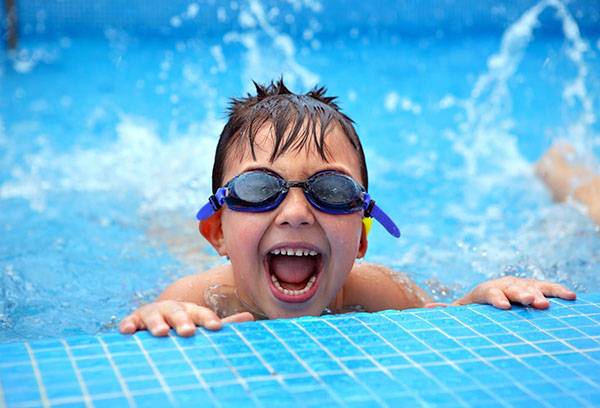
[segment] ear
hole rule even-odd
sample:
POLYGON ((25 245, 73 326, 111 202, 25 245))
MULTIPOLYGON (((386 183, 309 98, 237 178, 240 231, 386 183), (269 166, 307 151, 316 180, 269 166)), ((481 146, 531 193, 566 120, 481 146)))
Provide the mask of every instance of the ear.
POLYGON ((363 258, 365 255, 367 251, 368 247, 368 232, 366 227, 364 223, 361 223, 362 227, 361 231, 361 235, 359 245, 357 256, 357 258, 363 258))
POLYGON ((221 256, 226 256, 227 254, 222 228, 221 215, 222 217, 222 211, 218 211, 212 215, 208 218, 199 222, 199 230, 201 234, 213 247, 221 256))

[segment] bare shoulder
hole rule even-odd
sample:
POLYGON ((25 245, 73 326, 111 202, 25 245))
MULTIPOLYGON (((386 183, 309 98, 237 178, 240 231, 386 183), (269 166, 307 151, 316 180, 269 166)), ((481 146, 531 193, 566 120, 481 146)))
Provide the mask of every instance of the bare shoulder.
POLYGON ((429 296, 404 273, 392 270, 384 266, 370 263, 361 263, 354 266, 343 286, 341 303, 346 307, 358 305, 371 312, 389 309, 403 309, 421 307, 430 300, 429 296))
POLYGON ((195 303, 200 305, 204 305, 204 292, 209 286, 218 285, 234 285, 233 273, 230 264, 215 267, 207 271, 204 271, 194 275, 187 276, 176 281, 166 288, 161 294, 157 300, 172 300, 195 303))

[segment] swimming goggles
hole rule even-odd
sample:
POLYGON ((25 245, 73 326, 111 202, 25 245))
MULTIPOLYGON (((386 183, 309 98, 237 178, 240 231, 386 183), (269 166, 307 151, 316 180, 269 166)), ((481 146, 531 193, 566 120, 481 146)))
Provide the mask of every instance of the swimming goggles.
POLYGON ((364 217, 373 217, 394 237, 400 237, 399 228, 383 210, 378 207, 364 188, 352 178, 340 172, 328 170, 319 172, 304 181, 287 181, 277 174, 264 170, 252 170, 238 175, 217 190, 215 194, 209 197, 208 202, 198 212, 196 218, 202 220, 208 218, 220 208, 225 203, 232 210, 244 212, 265 212, 275 209, 285 198, 290 188, 297 187, 302 189, 307 200, 313 207, 323 212, 331 214, 349 214, 364 210, 364 217))

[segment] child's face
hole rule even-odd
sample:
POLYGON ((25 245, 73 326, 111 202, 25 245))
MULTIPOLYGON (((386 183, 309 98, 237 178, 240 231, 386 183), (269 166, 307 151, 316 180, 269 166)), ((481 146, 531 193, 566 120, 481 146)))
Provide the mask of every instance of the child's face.
MULTIPOLYGON (((307 201, 301 188, 291 188, 282 203, 274 210, 257 213, 233 211, 225 206, 221 212, 222 239, 215 246, 222 255, 229 255, 235 277, 238 294, 244 301, 270 318, 289 317, 304 315, 319 315, 333 300, 341 288, 357 257, 363 257, 367 245, 362 226, 362 211, 345 215, 334 215, 318 211, 307 201), (281 250, 293 251, 294 255, 281 255, 281 250)), ((289 151, 271 163, 269 159, 273 149, 273 140, 270 127, 265 126, 257 135, 255 148, 256 160, 246 151, 242 157, 228 157, 224 177, 224 182, 248 170, 267 169, 276 173, 287 180, 305 180, 319 171, 334 170, 347 174, 362 184, 359 157, 339 127, 333 128, 327 136, 328 162, 324 161, 316 150, 289 151)))

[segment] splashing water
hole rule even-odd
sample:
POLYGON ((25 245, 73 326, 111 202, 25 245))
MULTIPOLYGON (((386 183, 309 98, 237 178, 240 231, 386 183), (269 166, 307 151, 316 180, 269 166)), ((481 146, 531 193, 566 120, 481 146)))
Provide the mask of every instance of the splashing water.
MULTIPOLYGON (((346 54, 331 40, 319 37, 324 48, 312 47, 319 25, 298 26, 303 38, 295 38, 275 17, 283 6, 268 8, 258 0, 236 3, 234 25, 217 38, 172 39, 173 44, 145 47, 132 36, 113 28, 106 30, 108 68, 88 67, 91 76, 121 77, 122 70, 131 69, 135 73, 114 85, 107 80, 78 93, 67 95, 76 107, 90 99, 99 100, 83 116, 82 122, 90 118, 93 137, 100 137, 94 129, 108 128, 109 136, 95 143, 64 145, 60 142, 90 129, 73 126, 53 127, 56 122, 75 122, 69 110, 52 109, 65 95, 47 79, 32 81, 41 72, 50 73, 64 67, 72 75, 82 75, 75 68, 89 57, 77 58, 75 50, 88 47, 75 38, 55 53, 25 53, 0 79, 15 81, 9 100, 22 105, 23 116, 0 118, 0 154, 12 155, 0 179, 0 207, 7 215, 0 243, 9 249, 0 262, 2 300, 0 304, 0 325, 27 337, 63 333, 76 326, 92 333, 112 315, 122 316, 141 300, 149 301, 163 285, 192 268, 202 270, 218 261, 200 243, 193 215, 210 191, 210 172, 217 135, 225 122, 214 113, 225 109, 226 97, 252 90, 251 79, 263 82, 283 76, 292 90, 303 91, 319 82, 350 98, 342 101, 345 110, 368 130, 378 100, 387 120, 408 114, 414 121, 425 121, 433 113, 417 87, 401 90, 388 84, 398 77, 378 69, 379 54, 366 47, 364 64, 345 63, 346 54), (116 110, 115 121, 92 120, 96 109, 116 110), (16 157, 15 138, 31 140, 22 157, 16 157), (28 94, 26 83, 31 80, 33 89, 48 88, 49 96, 28 94), (69 325, 62 317, 78 308, 85 311, 69 325), (33 314, 31 327, 17 326, 33 314), (184 108, 201 102, 200 112, 184 108), (364 89, 374 87, 375 98, 364 89), (40 329, 43 321, 54 329, 40 329), (41 312, 53 307, 51 315, 41 312)), ((560 24, 566 46, 561 50, 575 70, 562 89, 562 103, 568 114, 558 135, 571 141, 583 155, 599 139, 592 133, 595 120, 594 95, 586 84, 595 73, 586 60, 589 48, 568 8, 559 0, 543 0, 529 9, 503 33, 499 47, 472 55, 482 61, 493 52, 470 90, 440 100, 439 109, 460 108, 446 133, 451 142, 450 150, 435 144, 432 152, 422 149, 402 162, 398 160, 392 124, 384 123, 375 131, 363 133, 373 186, 381 188, 386 210, 396 202, 402 213, 415 214, 416 222, 406 221, 407 237, 387 252, 384 263, 412 272, 428 271, 420 283, 429 282, 430 291, 445 301, 483 278, 508 274, 569 282, 575 289, 600 288, 597 269, 600 247, 597 228, 573 207, 551 203, 520 148, 512 111, 511 85, 528 55, 543 13, 552 12, 560 24), (400 188, 392 176, 400 174, 416 182, 400 188), (379 145, 380 137, 389 138, 389 145, 379 145), (447 166, 448 156, 461 158, 447 166), (411 241, 411 234, 425 238, 411 241)), ((168 20, 175 35, 205 10, 194 2, 168 20)), ((288 2, 296 10, 307 9, 324 22, 326 5, 310 0, 288 2)), ((351 47, 359 47, 371 40, 350 26, 351 47)), ((225 6, 217 8, 215 25, 227 22, 225 6)), ((393 71, 399 70, 406 61, 393 53, 393 71)), ((28 49, 54 50, 58 47, 33 44, 28 49)), ((420 48, 415 40, 407 55, 418 54, 420 48)), ((416 134, 408 141, 416 150, 420 141, 416 134)), ((436 56, 419 63, 438 66, 436 56)), ((468 78, 470 68, 460 67, 460 77, 468 78)), ((371 238, 377 251, 377 231, 371 238)), ((435 50, 444 53, 447 46, 435 50)))

